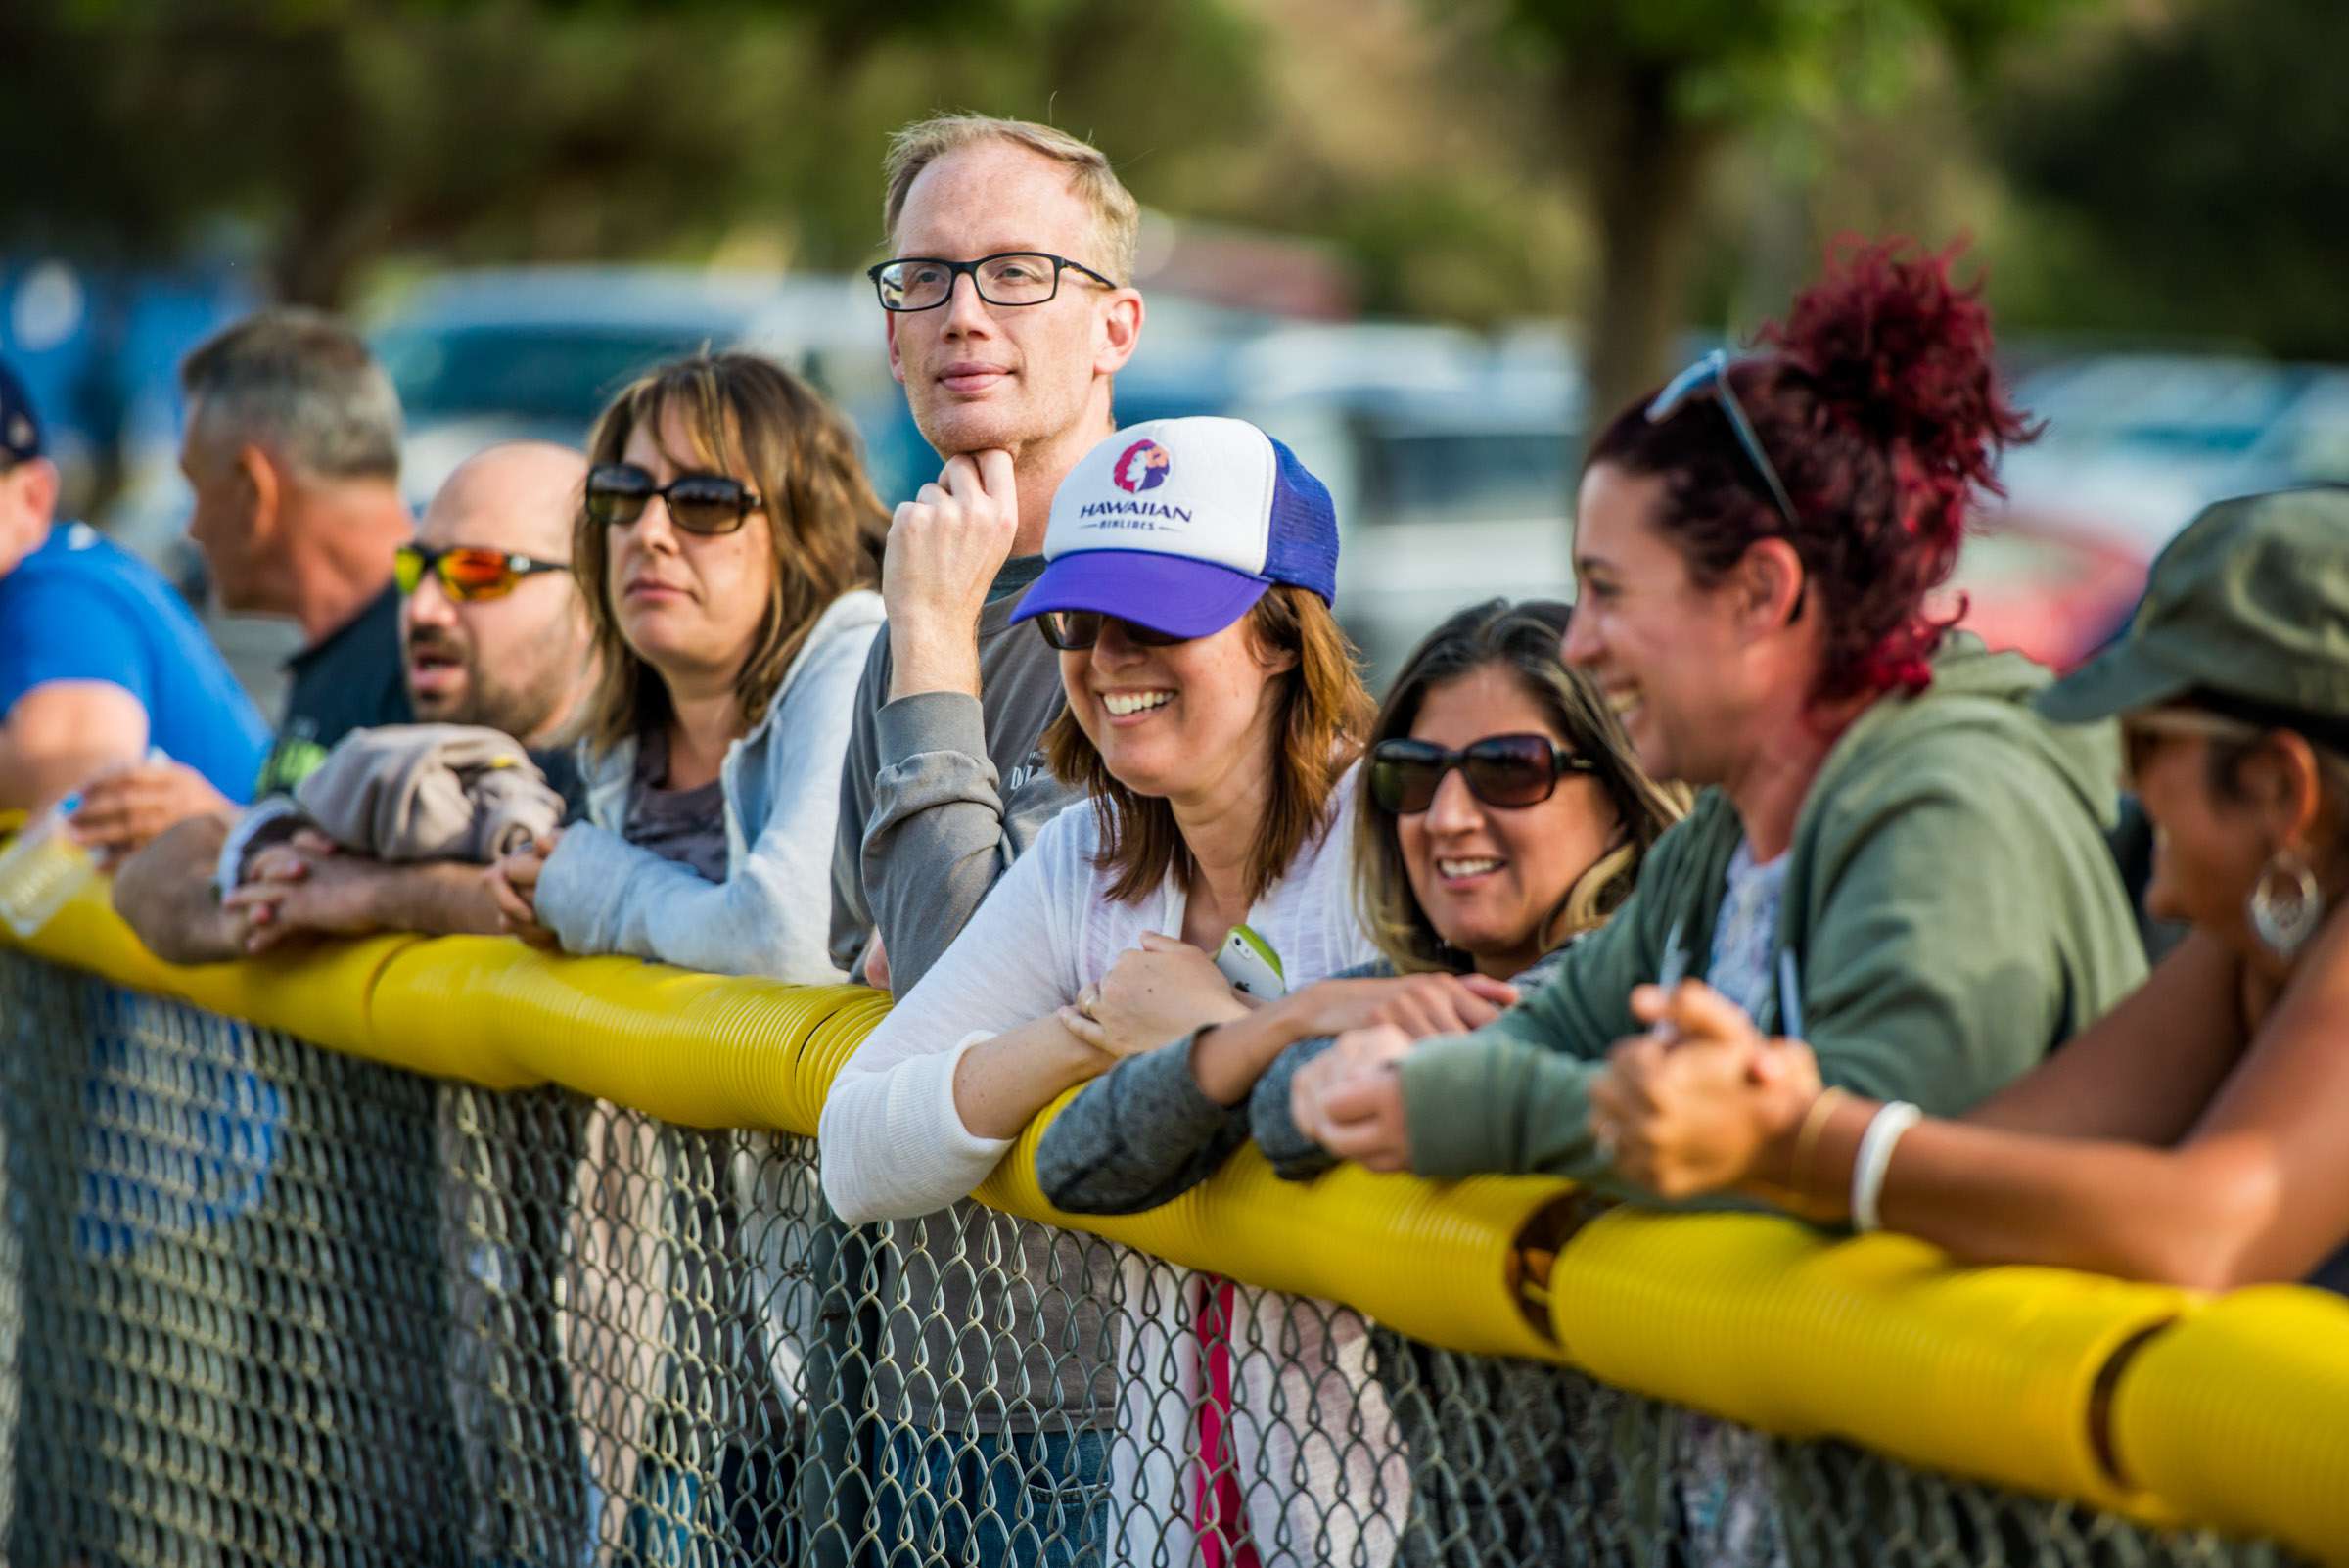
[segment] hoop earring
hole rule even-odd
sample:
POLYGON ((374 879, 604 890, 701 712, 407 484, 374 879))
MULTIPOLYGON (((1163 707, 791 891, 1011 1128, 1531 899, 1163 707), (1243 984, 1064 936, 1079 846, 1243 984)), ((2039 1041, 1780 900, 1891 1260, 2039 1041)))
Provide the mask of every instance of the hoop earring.
POLYGON ((2300 855, 2289 850, 2279 850, 2262 869, 2247 902, 2249 920, 2257 939, 2280 959, 2289 962, 2313 935, 2325 914, 2325 899, 2314 874, 2300 855))

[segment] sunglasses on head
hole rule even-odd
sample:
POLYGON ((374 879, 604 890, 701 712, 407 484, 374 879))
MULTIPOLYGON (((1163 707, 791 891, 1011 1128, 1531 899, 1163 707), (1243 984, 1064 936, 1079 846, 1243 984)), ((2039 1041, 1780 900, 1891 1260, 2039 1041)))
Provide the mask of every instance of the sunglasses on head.
POLYGON ((1799 524, 1789 492, 1764 448, 1758 434, 1735 395, 1730 379, 1731 360, 1726 351, 1715 349, 1673 378, 1650 403, 1644 415, 1649 424, 1662 423, 1699 392, 1710 387, 1741 448, 1764 483, 1781 516, 1791 528, 1799 524))
POLYGON ((1472 796, 1489 807, 1519 809, 1550 799, 1561 773, 1595 771, 1595 764, 1539 734, 1521 733, 1484 737, 1457 751, 1407 738, 1383 740, 1372 751, 1367 774, 1373 802, 1392 815, 1414 815, 1429 809, 1446 774, 1457 767, 1472 796))
POLYGON ((493 599, 512 593, 524 576, 539 573, 570 571, 568 563, 546 561, 524 554, 505 552, 485 547, 454 546, 437 550, 417 543, 400 545, 394 552, 394 578, 402 596, 414 594, 429 571, 452 600, 470 602, 493 599))
POLYGON ((1058 651, 1082 651, 1094 648, 1105 623, 1116 622, 1121 627, 1126 640, 1137 646, 1164 647, 1195 639, 1163 632, 1128 620, 1089 611, 1055 611, 1042 613, 1036 618, 1036 623, 1045 641, 1058 651))
POLYGON ((726 534, 741 529, 749 514, 761 508, 761 499, 743 483, 723 474, 701 472, 683 473, 665 485, 657 484, 650 473, 635 464, 598 464, 590 470, 585 486, 585 505, 590 521, 602 527, 626 527, 635 523, 653 498, 663 498, 672 523, 683 531, 707 535, 726 534))

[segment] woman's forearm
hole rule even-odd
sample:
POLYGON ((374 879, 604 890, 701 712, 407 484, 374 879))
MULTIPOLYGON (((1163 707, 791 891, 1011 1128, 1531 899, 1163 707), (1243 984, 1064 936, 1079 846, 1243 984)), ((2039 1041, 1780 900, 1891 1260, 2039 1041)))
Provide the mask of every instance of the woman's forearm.
MULTIPOLYGON (((2253 1260, 2274 1214, 2276 1193, 2256 1151, 2232 1140, 2166 1149, 2105 1140, 2056 1137, 1931 1119, 1912 1128, 1897 1143, 1879 1190, 1878 1211, 1883 1226, 1932 1242, 1960 1263, 2056 1267, 2202 1288, 2225 1288, 2265 1273, 2289 1277, 2290 1270, 2262 1269, 2253 1260)), ((1850 1217, 1852 1178, 1862 1137, 1878 1105, 1850 1098, 1828 1117, 1801 1173, 1784 1168, 1746 1185, 1748 1193, 1784 1204, 1815 1220, 1841 1221, 1850 1217)))
POLYGON ((1288 1046, 1311 1036, 1297 1008, 1286 999, 1257 1009, 1238 1019, 1207 1029, 1192 1042, 1191 1073, 1203 1093, 1216 1103, 1229 1107, 1242 1104, 1266 1070, 1288 1046))
MULTIPOLYGON (((944 1049, 921 1050, 868 1063, 861 1053, 835 1080, 820 1115, 818 1145, 824 1193, 836 1212, 851 1224, 933 1213, 968 1195, 995 1169, 1011 1137, 1061 1089, 1099 1070, 1067 1049, 1076 1041, 1048 1018, 993 1037, 972 1036, 968 1044, 947 1040, 944 1049)), ((885 1041, 902 1049, 906 1040, 885 1041)))
POLYGON ((974 1045, 957 1062, 952 1082, 953 1105, 965 1128, 977 1138, 1009 1138, 1020 1132, 1034 1116, 1066 1089, 1098 1076, 1112 1064, 1109 1056, 1077 1038, 1054 1017, 1045 1017, 974 1045))

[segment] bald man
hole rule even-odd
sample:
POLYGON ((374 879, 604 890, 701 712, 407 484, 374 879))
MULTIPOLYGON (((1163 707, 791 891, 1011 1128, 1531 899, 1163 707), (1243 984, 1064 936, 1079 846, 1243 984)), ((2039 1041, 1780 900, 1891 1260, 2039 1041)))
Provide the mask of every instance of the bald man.
MULTIPOLYGON (((510 442, 484 449, 454 471, 429 505, 415 539, 398 553, 399 641, 408 701, 419 720, 494 727, 520 740, 576 811, 579 780, 567 742, 595 671, 588 623, 569 567, 571 538, 586 466, 581 454, 550 442, 510 442)), ((211 870, 226 829, 217 818, 182 823, 128 861, 115 882, 115 907, 159 955, 185 964, 255 952, 301 934, 358 935, 387 930, 493 934, 501 928, 479 866, 455 862, 390 865, 332 849, 313 835, 255 856, 244 884, 217 904, 210 898, 211 870)))

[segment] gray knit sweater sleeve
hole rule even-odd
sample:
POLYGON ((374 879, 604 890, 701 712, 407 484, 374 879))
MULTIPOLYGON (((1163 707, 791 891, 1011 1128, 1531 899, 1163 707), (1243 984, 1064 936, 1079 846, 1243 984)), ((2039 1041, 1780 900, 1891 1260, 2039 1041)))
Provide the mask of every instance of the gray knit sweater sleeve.
MULTIPOLYGON (((1073 1213, 1133 1213, 1165 1204, 1212 1175, 1249 1137, 1252 1109, 1264 1086, 1243 1106, 1223 1107, 1203 1092, 1191 1068, 1191 1053, 1200 1034, 1128 1060, 1088 1085, 1052 1121, 1038 1146, 1036 1168, 1044 1192, 1056 1206, 1073 1213)), ((1391 976, 1392 966, 1378 960, 1345 970, 1331 979, 1391 976)), ((1286 1121, 1287 1090, 1284 1077, 1278 1097, 1286 1121)))
POLYGON ((1302 1040, 1285 1049, 1264 1073, 1252 1090, 1246 1109, 1249 1130, 1276 1176, 1285 1180, 1302 1181, 1313 1179, 1338 1162, 1298 1128, 1291 1113, 1291 1087, 1298 1071, 1332 1046, 1335 1037, 1322 1036, 1302 1040))
POLYGON ((1071 1213, 1117 1214, 1140 1212, 1170 1201, 1211 1176, 1247 1137, 1246 1109, 1221 1105, 1202 1092, 1190 1067, 1195 1035, 1125 1061, 1087 1086, 1052 1120, 1037 1147, 1036 1172, 1043 1192, 1056 1206, 1071 1213))

